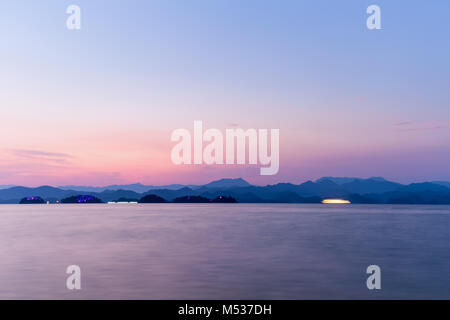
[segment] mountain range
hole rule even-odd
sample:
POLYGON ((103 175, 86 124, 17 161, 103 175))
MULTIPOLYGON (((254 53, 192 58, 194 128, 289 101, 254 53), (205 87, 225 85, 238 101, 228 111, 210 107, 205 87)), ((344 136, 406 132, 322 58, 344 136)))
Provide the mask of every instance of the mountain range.
MULTIPOLYGON (((182 188, 187 187, 193 189, 197 189, 203 187, 210 187, 214 188, 221 187, 219 188, 238 187, 251 186, 250 184, 241 178, 236 179, 223 179, 211 182, 205 185, 189 185, 173 184, 160 186, 146 185, 139 183, 123 185, 111 185, 102 187, 82 186, 68 185, 64 186, 60 186, 57 188, 64 190, 69 190, 89 192, 102 192, 106 190, 128 190, 133 191, 137 193, 144 193, 150 190, 161 189, 174 190, 178 190, 182 188)), ((3 189, 1 185, 0 189, 3 189)))
POLYGON ((369 179, 341 177, 324 177, 314 181, 308 181, 300 184, 284 183, 262 186, 253 185, 241 178, 235 179, 222 179, 203 185, 184 185, 176 184, 161 186, 141 185, 143 184, 115 185, 102 187, 80 186, 66 186, 58 187, 44 186, 33 188, 18 186, 6 186, 0 189, 0 203, 18 203, 23 197, 38 196, 50 202, 55 202, 65 198, 82 194, 88 194, 96 197, 105 202, 114 201, 121 198, 134 199, 139 199, 146 195, 154 194, 170 201, 178 197, 189 196, 200 196, 213 199, 219 196, 230 196, 242 203, 319 203, 325 198, 341 198, 349 200, 353 203, 366 203, 413 204, 450 204, 450 182, 443 181, 415 183, 406 185, 386 180, 380 177, 373 177, 369 179))

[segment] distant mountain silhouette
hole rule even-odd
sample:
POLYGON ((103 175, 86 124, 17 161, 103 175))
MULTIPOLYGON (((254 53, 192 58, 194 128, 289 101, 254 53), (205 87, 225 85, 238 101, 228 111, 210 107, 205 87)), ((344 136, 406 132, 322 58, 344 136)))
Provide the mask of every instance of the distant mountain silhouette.
POLYGON ((15 185, 0 185, 0 190, 3 189, 7 189, 17 186, 15 185))
POLYGON ((342 184, 352 182, 356 180, 362 180, 361 178, 351 177, 323 177, 321 178, 316 180, 315 182, 321 182, 325 180, 328 180, 334 182, 335 184, 342 185, 342 184))
POLYGON ((450 204, 450 191, 445 193, 433 191, 417 192, 403 192, 397 191, 381 195, 381 199, 382 203, 397 204, 450 204))
POLYGON ((357 193, 361 194, 374 193, 381 193, 393 191, 397 190, 404 185, 397 183, 388 181, 383 179, 370 178, 363 180, 364 179, 357 180, 351 181, 353 182, 343 183, 341 186, 344 190, 350 193, 357 193))
POLYGON ((317 196, 337 198, 342 197, 348 193, 348 192, 339 185, 335 183, 330 180, 324 180, 317 182, 307 181, 299 186, 298 193, 305 196, 317 196))
MULTIPOLYGON (((69 185, 57 187, 62 190, 90 192, 100 193, 106 191, 114 191, 123 190, 132 191, 138 193, 145 193, 152 190, 178 190, 187 187, 191 189, 196 189, 202 187, 198 185, 190 185, 174 184, 159 186, 148 185, 144 185, 140 183, 134 183, 136 184, 116 185, 112 185, 100 187, 88 186, 81 186, 69 185)), ((237 187, 250 186, 250 184, 242 178, 230 179, 222 179, 215 181, 213 181, 203 186, 213 188, 222 188, 237 187)))
POLYGON ((142 197, 139 201, 139 203, 164 203, 168 202, 167 200, 157 195, 152 194, 142 197))
POLYGON ((423 182, 425 183, 413 183, 409 185, 405 186, 401 186, 403 187, 397 189, 398 191, 411 192, 426 192, 430 191, 439 192, 445 192, 449 190, 450 189, 444 186, 428 182, 423 182))
MULTIPOLYGON (((158 189, 177 190, 187 186, 180 184, 175 184, 160 186, 144 185, 140 183, 135 184, 117 185, 111 185, 102 187, 84 186, 76 186, 70 185, 57 187, 60 189, 65 190, 69 190, 85 192, 96 192, 98 193, 106 191, 116 191, 121 190, 132 191, 138 193, 144 193, 150 190, 158 189)), ((198 186, 193 185, 188 186, 194 188, 198 186)))
POLYGON ((248 183, 248 182, 241 178, 236 178, 238 179, 223 179, 211 182, 203 186, 203 187, 208 188, 223 188, 221 189, 228 188, 232 188, 247 187, 252 185, 248 183))
POLYGON ((450 188, 450 182, 440 181, 432 181, 432 183, 442 185, 446 187, 450 188))
POLYGON ((122 197, 116 200, 111 201, 113 202, 138 202, 139 200, 140 199, 128 198, 122 197))
POLYGON ((184 197, 179 197, 174 199, 173 202, 178 203, 209 203, 213 201, 209 199, 201 196, 182 196, 184 197))
POLYGON ((143 195, 151 194, 155 194, 168 200, 171 201, 176 198, 182 196, 193 195, 197 195, 201 193, 190 188, 186 187, 184 187, 184 188, 176 190, 160 189, 156 189, 149 191, 143 195))
POLYGON ((36 196, 34 197, 27 197, 20 200, 19 204, 43 204, 46 202, 40 197, 36 196))
MULTIPOLYGON (((242 179, 222 179, 200 186, 183 187, 176 189, 170 189, 161 187, 141 192, 121 189, 113 190, 108 189, 98 192, 89 192, 90 195, 99 199, 104 202, 114 201, 121 198, 132 199, 141 199, 146 196, 151 195, 158 196, 170 202, 175 200, 180 201, 189 198, 191 202, 196 199, 191 197, 202 197, 209 200, 220 196, 233 198, 239 203, 319 203, 325 198, 342 198, 347 199, 354 203, 383 203, 428 204, 450 204, 450 189, 445 182, 436 183, 432 182, 414 183, 407 185, 389 181, 379 177, 373 177, 368 179, 354 178, 325 177, 314 181, 308 181, 300 184, 284 183, 262 186, 252 185, 242 179)), ((15 186, 11 188, 0 190, 0 203, 18 203, 24 198, 32 196, 40 197, 53 203, 71 197, 79 196, 81 191, 73 190, 67 190, 46 186, 31 188, 15 186)))
POLYGON ((52 202, 65 198, 70 196, 79 194, 79 192, 62 190, 60 189, 48 186, 43 186, 35 188, 32 188, 17 186, 8 189, 0 190, 0 203, 18 203, 23 198, 33 196, 37 196, 52 202))
POLYGON ((100 199, 94 196, 90 195, 79 195, 77 196, 72 196, 61 200, 61 203, 68 204, 86 204, 100 203, 104 202, 100 199))
POLYGON ((92 193, 90 194, 94 194, 101 199, 106 202, 113 201, 116 199, 121 198, 135 199, 139 199, 143 196, 141 194, 133 191, 125 190, 115 190, 117 191, 111 190, 105 190, 105 191, 98 193, 92 193))
POLYGON ((236 199, 230 196, 219 196, 212 200, 213 203, 237 203, 236 199))

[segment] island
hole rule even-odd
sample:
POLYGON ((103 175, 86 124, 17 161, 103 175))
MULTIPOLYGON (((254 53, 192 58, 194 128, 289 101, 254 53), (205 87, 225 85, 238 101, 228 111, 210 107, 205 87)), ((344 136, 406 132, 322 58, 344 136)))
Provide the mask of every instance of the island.
POLYGON ((178 197, 173 200, 174 203, 210 203, 213 201, 209 199, 201 196, 181 196, 183 197, 178 197))
POLYGON ((154 194, 150 194, 143 197, 139 200, 139 203, 166 203, 169 202, 165 199, 159 196, 154 194))
POLYGON ((26 197, 20 200, 19 204, 44 204, 46 203, 41 197, 37 196, 34 196, 30 197, 26 197))
POLYGON ((68 204, 76 204, 95 203, 102 203, 104 202, 100 199, 94 196, 88 195, 80 195, 76 196, 72 196, 61 200, 61 203, 68 204))
POLYGON ((238 201, 234 198, 230 196, 218 196, 211 202, 216 203, 237 203, 238 201))

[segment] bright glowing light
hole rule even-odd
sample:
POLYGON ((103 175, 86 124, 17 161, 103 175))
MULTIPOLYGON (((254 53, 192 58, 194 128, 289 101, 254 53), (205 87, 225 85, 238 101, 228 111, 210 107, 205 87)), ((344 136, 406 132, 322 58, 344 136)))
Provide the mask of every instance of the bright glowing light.
POLYGON ((339 199, 325 199, 321 202, 324 204, 350 204, 351 202, 349 200, 339 199))

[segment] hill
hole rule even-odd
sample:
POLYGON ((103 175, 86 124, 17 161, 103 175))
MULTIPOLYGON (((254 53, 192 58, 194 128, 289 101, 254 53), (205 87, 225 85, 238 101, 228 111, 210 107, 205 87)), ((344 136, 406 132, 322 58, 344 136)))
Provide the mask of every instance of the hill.
MULTIPOLYGON (((114 190, 107 189, 102 191, 85 193, 104 202, 114 201, 121 198, 126 199, 141 199, 150 195, 160 197, 170 202, 178 198, 178 200, 200 197, 208 199, 215 199, 219 197, 230 197, 241 203, 318 203, 325 198, 342 198, 347 199, 354 203, 371 203, 450 204, 450 188, 442 184, 427 182, 405 185, 376 177, 367 179, 357 178, 341 178, 326 177, 313 181, 308 181, 300 184, 284 183, 262 186, 251 185, 243 179, 221 179, 201 186, 189 187, 183 187, 178 189, 158 188, 140 192, 122 189, 114 190)), ((33 188, 15 186, 7 189, 0 189, 0 203, 18 203, 23 199, 29 197, 39 197, 48 201, 53 202, 80 195, 80 190, 65 190, 48 186, 33 188)))

